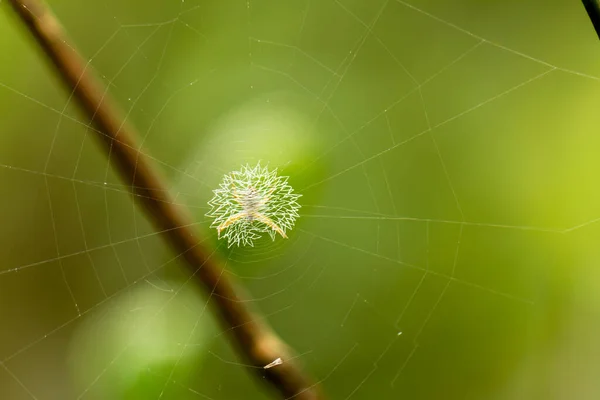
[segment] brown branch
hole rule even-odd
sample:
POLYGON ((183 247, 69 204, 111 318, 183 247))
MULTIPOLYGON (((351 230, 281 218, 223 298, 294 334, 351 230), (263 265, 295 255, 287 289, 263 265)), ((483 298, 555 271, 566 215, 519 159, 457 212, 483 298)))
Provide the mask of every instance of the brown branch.
POLYGON ((291 349, 253 312, 246 308, 235 291, 232 282, 223 273, 223 269, 202 246, 192 227, 192 219, 180 206, 175 205, 163 180, 136 142, 137 135, 133 127, 124 120, 121 113, 107 97, 103 86, 90 71, 89 66, 69 42, 58 20, 40 0, 8 0, 46 54, 83 111, 91 120, 96 129, 94 133, 109 155, 110 161, 118 171, 123 181, 130 185, 137 201, 142 205, 157 230, 164 231, 163 238, 175 252, 181 253, 194 276, 212 296, 210 296, 222 326, 230 333, 229 338, 243 360, 250 365, 249 370, 264 381, 265 379, 285 398, 293 397, 300 400, 322 398, 317 385, 312 383, 294 363, 291 349), (284 363, 268 369, 262 368, 280 357, 284 363))

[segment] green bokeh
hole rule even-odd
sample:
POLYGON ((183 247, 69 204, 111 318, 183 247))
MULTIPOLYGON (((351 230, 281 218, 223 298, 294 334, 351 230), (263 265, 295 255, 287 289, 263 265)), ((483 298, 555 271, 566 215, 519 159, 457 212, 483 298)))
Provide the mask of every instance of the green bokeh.
MULTIPOLYGON (((105 1, 99 2, 53 1, 49 2, 78 47, 140 132, 144 146, 167 178, 176 201, 189 209, 207 246, 224 263, 227 272, 254 300, 249 302, 300 355, 299 361, 333 399, 600 399, 600 274, 599 269, 600 155, 600 44, 579 2, 549 1, 329 1, 105 1), (279 169, 301 195, 302 215, 288 241, 264 239, 251 249, 227 249, 209 226, 206 203, 226 172, 259 160, 279 169)), ((0 3, 0 206, 0 399, 108 398, 219 399, 267 399, 272 393, 249 375, 210 315, 207 299, 136 207, 94 141, 91 130, 6 2, 0 3)))

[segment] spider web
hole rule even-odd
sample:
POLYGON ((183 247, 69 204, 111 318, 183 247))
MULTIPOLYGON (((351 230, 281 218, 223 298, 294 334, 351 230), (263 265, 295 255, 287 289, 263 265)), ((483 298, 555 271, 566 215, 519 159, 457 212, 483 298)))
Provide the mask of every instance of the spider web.
MULTIPOLYGON (((155 4, 132 0, 124 2, 49 2, 71 36, 141 134, 141 144, 169 179, 176 202, 190 208, 207 244, 251 297, 250 303, 297 352, 297 359, 333 399, 408 398, 598 398, 597 368, 599 348, 593 332, 599 328, 597 275, 600 195, 593 172, 598 169, 599 48, 584 10, 577 2, 375 1, 160 1, 155 4), (262 241, 253 248, 226 249, 209 227, 207 202, 225 173, 258 160, 278 168, 302 196, 301 218, 288 240, 262 241)), ((2 4, 1 39, 5 61, 0 69, 0 96, 3 130, 0 160, 3 247, 0 256, 0 397, 14 399, 81 399, 104 398, 206 399, 269 398, 232 352, 209 311, 212 294, 198 292, 177 255, 170 252, 130 198, 130 188, 120 182, 92 139, 93 126, 79 114, 70 95, 64 96, 48 66, 12 17, 8 5, 2 4)))

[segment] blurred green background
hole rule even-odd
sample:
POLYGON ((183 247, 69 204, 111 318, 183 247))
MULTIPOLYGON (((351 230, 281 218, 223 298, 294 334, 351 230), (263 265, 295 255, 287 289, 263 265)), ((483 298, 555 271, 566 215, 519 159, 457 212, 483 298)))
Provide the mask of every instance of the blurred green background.
MULTIPOLYGON (((141 134, 140 141, 167 177, 176 201, 190 209, 206 244, 253 301, 249 302, 299 354, 297 361, 319 381, 330 399, 600 399, 600 190, 596 173, 600 170, 600 43, 581 4, 571 1, 375 0, 77 1, 49 1, 73 41, 141 134), (225 173, 257 160, 278 168, 301 195, 301 217, 288 240, 264 240, 252 249, 227 249, 209 228, 207 201, 225 173)), ((249 376, 212 317, 209 298, 194 285, 177 255, 168 250, 137 208, 92 137, 88 119, 82 115, 6 2, 1 2, 0 23, 0 389, 1 399, 268 399, 274 394, 249 376)))

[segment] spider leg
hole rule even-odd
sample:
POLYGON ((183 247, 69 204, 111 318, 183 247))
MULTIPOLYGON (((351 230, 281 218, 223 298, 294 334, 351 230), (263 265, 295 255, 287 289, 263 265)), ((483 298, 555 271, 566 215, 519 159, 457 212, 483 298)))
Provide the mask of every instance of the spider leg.
POLYGON ((217 227, 218 234, 219 238, 222 231, 239 220, 245 217, 247 213, 241 212, 231 216, 225 221, 217 227))
POLYGON ((261 200, 259 205, 262 206, 263 206, 270 200, 270 196, 272 195, 276 188, 277 187, 272 187, 270 191, 269 190, 261 200))
POLYGON ((236 186, 232 183, 232 186, 233 198, 240 206, 244 207, 244 205, 242 201, 242 196, 240 196, 236 186))
POLYGON ((276 232, 280 234, 283 238, 287 238, 287 236, 283 230, 269 218, 259 213, 254 213, 253 215, 254 219, 255 219, 263 223, 276 232))

